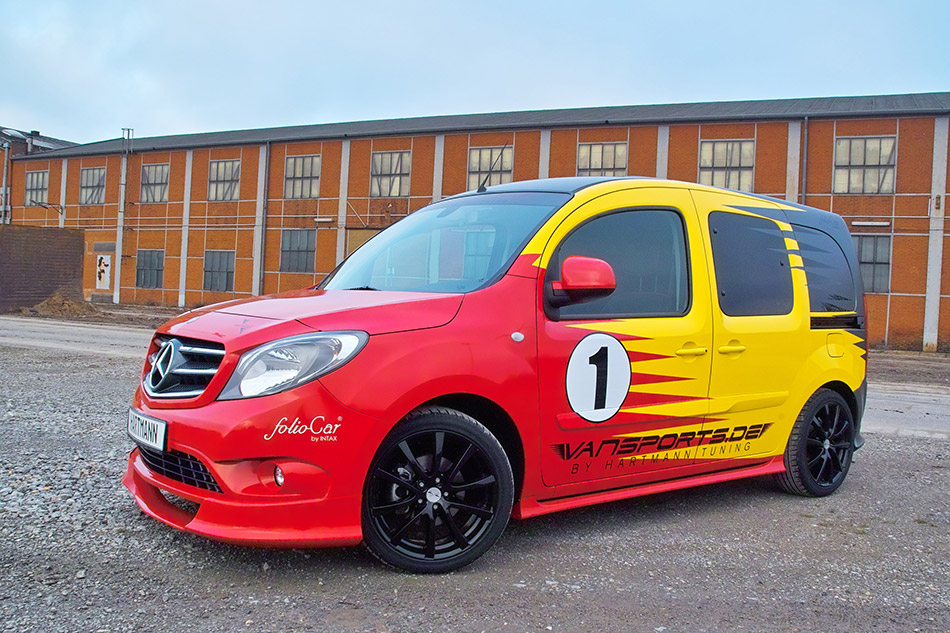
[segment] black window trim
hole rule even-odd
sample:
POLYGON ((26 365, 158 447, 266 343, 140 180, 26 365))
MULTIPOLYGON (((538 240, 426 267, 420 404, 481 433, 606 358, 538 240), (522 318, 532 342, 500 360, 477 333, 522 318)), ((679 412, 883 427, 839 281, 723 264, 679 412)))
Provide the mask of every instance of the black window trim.
POLYGON ((552 252, 543 281, 543 310, 549 321, 591 321, 613 319, 683 318, 689 316, 692 309, 693 291, 692 264, 688 230, 685 215, 681 209, 667 205, 640 205, 619 208, 593 215, 572 228, 560 241, 552 252), (607 314, 586 314, 566 316, 560 315, 560 309, 555 307, 547 300, 550 295, 551 282, 560 280, 560 267, 551 268, 551 263, 559 260, 560 249, 569 237, 582 227, 595 220, 619 213, 635 212, 637 211, 670 211, 677 215, 682 225, 686 255, 687 297, 688 301, 683 313, 672 313, 632 315, 623 313, 607 314))

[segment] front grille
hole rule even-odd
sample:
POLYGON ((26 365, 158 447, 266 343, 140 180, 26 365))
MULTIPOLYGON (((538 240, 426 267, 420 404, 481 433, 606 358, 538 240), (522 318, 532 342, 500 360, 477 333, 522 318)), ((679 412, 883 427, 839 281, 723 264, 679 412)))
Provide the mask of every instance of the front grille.
POLYGON ((157 398, 185 398, 196 397, 202 394, 216 373, 225 353, 224 346, 218 343, 180 337, 158 336, 155 340, 158 349, 150 356, 148 370, 143 379, 143 385, 149 396, 157 398))
POLYGON ((143 459, 150 470, 168 478, 195 487, 220 493, 221 489, 208 469, 198 458, 183 452, 172 450, 162 452, 139 444, 138 448, 143 459))

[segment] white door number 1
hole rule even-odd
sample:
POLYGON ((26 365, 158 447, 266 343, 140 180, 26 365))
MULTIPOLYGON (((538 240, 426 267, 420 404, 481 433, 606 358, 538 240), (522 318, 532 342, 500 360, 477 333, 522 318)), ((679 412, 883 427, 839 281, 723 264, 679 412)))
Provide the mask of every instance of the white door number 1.
POLYGON ((585 420, 596 423, 606 421, 618 412, 629 391, 631 375, 631 366, 627 351, 617 339, 609 335, 601 333, 595 333, 587 336, 576 345, 568 363, 566 375, 566 387, 568 400, 572 409, 585 420))

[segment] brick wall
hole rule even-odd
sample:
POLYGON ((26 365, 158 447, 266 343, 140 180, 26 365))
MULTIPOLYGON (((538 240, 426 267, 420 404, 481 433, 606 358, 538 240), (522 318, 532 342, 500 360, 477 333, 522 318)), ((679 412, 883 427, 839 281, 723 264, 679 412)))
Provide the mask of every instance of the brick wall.
POLYGON ((82 280, 84 237, 82 230, 14 225, 2 225, 0 229, 0 312, 7 312, 14 309, 35 305, 58 291, 68 298, 82 299, 82 280))

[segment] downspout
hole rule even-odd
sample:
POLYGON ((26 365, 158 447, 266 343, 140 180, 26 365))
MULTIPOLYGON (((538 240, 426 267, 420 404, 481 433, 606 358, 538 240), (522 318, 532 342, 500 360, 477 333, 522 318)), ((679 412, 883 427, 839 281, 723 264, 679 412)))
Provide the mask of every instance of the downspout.
POLYGON ((807 172, 808 150, 808 128, 809 118, 806 114, 804 118, 803 129, 803 150, 802 165, 801 188, 801 204, 807 204, 807 172))
POLYGON ((9 200, 9 194, 7 187, 10 143, 7 141, 3 141, 4 156, 4 160, 2 182, 2 188, 0 191, 3 195, 3 203, 1 208, 0 206, 0 224, 5 224, 8 222, 9 200))
POLYGON ((266 266, 266 238, 269 190, 269 178, 271 154, 271 141, 267 141, 265 153, 264 190, 261 222, 260 251, 261 265, 259 273, 259 294, 265 294, 264 286, 266 266))

